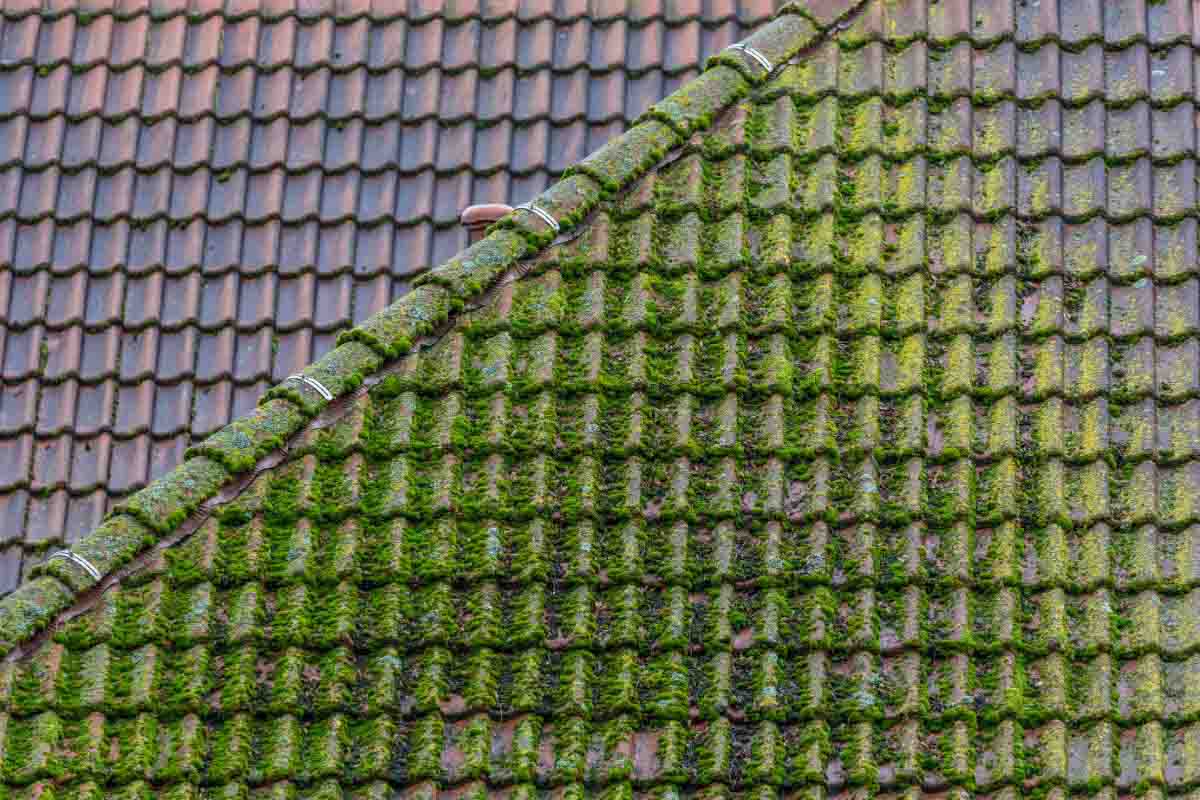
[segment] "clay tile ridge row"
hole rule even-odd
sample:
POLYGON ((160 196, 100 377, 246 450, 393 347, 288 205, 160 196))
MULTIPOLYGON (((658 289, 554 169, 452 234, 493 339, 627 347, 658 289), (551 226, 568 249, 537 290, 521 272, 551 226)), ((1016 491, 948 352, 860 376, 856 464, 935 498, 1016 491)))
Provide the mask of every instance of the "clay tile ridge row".
POLYGON ((703 74, 652 107, 628 130, 565 172, 564 178, 533 200, 538 212, 519 208, 493 225, 487 235, 445 263, 420 276, 411 292, 358 326, 340 334, 336 347, 300 373, 267 391, 256 408, 190 449, 181 465, 116 506, 96 529, 32 570, 30 579, 0 601, 0 656, 12 661, 34 648, 54 623, 80 612, 156 550, 175 543, 193 531, 214 508, 235 498, 256 474, 279 463, 287 441, 303 429, 328 425, 350 401, 374 381, 384 366, 452 325, 457 311, 486 291, 521 260, 544 249, 554 238, 552 218, 561 232, 580 225, 602 200, 629 187, 697 132, 707 128, 716 115, 770 77, 759 57, 767 59, 774 70, 810 46, 832 26, 857 9, 864 0, 812 0, 784 5, 774 18, 743 40, 746 50, 727 50, 710 59, 703 74))

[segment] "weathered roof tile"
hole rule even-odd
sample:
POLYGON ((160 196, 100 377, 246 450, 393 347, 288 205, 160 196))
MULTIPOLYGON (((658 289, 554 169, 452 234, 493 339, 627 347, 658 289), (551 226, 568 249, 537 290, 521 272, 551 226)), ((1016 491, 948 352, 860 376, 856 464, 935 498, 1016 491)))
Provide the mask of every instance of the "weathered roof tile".
MULTIPOLYGON (((0 780, 16 793, 208 791, 359 795, 663 793, 954 795, 1180 793, 1193 783, 1190 673, 1196 641, 1197 343, 1192 85, 1155 95, 1133 65, 1193 28, 1188 5, 1080 2, 896 4, 870 0, 855 18, 762 84, 699 108, 676 99, 537 199, 563 227, 556 239, 534 212, 519 212, 375 316, 350 298, 391 299, 393 274, 360 259, 459 252, 461 232, 438 237, 419 221, 393 232, 386 217, 447 222, 468 178, 455 154, 421 161, 426 196, 406 199, 403 178, 364 189, 376 176, 264 166, 315 199, 282 219, 232 216, 204 282, 251 263, 257 271, 213 290, 153 270, 98 286, 95 315, 118 348, 117 325, 136 318, 154 352, 100 367, 118 400, 109 481, 133 489, 185 445, 171 403, 191 393, 222 392, 221 410, 253 401, 257 382, 301 362, 350 317, 364 320, 303 375, 274 388, 253 423, 207 414, 208 439, 167 481, 141 493, 71 548, 105 573, 127 563, 222 484, 209 516, 176 545, 152 551, 92 604, 0 671, 0 780), (303 421, 306 431, 234 499, 226 471, 242 473, 303 421), (136 309, 108 300, 128 283, 149 298, 136 309), (189 324, 212 290, 212 327, 189 324), (366 206, 376 227, 352 228, 366 206), (1025 66, 1053 76, 1026 82, 1025 66)), ((70 528, 104 506, 94 488, 102 467, 61 431, 18 425, 3 442, 27 442, 0 517, 70 528)), ((43 309, 4 331, 16 374, 35 375, 42 342, 78 327, 84 286, 47 280, 32 268, 1 287, 43 309)), ((56 558, 0 606, 0 643, 23 642, 93 581, 78 562, 56 558)), ((547 65, 560 56, 544 37, 562 8, 524 6, 478 28, 497 64, 547 65)), ((570 20, 621 45, 694 23, 695 8, 646 6, 647 20, 570 20)), ((520 132, 525 187, 545 187, 549 120, 520 132)), ((344 23, 287 17, 260 26, 296 40, 340 35, 344 23)), ((817 30, 795 12, 758 40, 785 53, 817 30)), ((405 38, 425 24, 449 32, 458 11, 411 8, 405 38)), ((450 41, 399 48, 433 72, 450 41)), ((824 24, 849 6, 819 1, 804 9, 824 24)), ((265 57, 256 31, 245 58, 265 57)))

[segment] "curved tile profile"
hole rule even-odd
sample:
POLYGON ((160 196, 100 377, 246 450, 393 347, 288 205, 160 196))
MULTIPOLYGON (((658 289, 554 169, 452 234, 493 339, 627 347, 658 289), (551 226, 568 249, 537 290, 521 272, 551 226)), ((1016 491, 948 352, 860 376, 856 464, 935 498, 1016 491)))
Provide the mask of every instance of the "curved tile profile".
MULTIPOLYGON (((1102 69, 1135 47, 1147 54, 1185 45, 1173 31, 1199 31, 1192 2, 869 0, 860 6, 796 5, 749 41, 778 68, 764 76, 747 53, 720 54, 698 80, 656 103, 631 130, 590 155, 479 241, 418 278, 405 297, 338 336, 336 348, 269 392, 253 413, 190 450, 187 460, 1 601, 0 785, 11 794, 355 797, 951 798, 1189 796, 1200 773, 1200 565, 1200 272, 1196 252, 1195 149, 1155 158, 1156 117, 1137 110, 1150 82, 1111 84, 1067 69, 1035 100, 1017 96, 1012 49, 1056 48, 1055 64, 1099 46, 1102 69)), ((61 455, 30 453, 50 477, 61 455)))
MULTIPOLYGON (((17 423, 0 425, 0 440, 19 451, 26 432, 48 447, 74 413, 81 430, 64 446, 87 455, 89 436, 109 431, 134 469, 113 463, 108 473, 126 475, 107 484, 113 502, 178 463, 150 452, 181 452, 173 440, 199 441, 244 411, 249 398, 328 351, 339 331, 361 322, 407 292, 414 277, 468 245, 457 215, 474 202, 521 202, 539 194, 569 167, 625 129, 674 83, 695 77, 707 57, 771 17, 775 2, 639 3, 294 3, 274 4, 116 3, 98 0, 73 8, 9 3, 0 8, 0 396, 7 405, 32 404, 17 423)), ((29 504, 38 503, 31 461, 13 458, 0 471, 0 574, 21 574, 52 545, 72 541, 79 527, 34 532, 29 504)), ((93 481, 82 473, 64 484, 68 505, 93 504, 93 481)))

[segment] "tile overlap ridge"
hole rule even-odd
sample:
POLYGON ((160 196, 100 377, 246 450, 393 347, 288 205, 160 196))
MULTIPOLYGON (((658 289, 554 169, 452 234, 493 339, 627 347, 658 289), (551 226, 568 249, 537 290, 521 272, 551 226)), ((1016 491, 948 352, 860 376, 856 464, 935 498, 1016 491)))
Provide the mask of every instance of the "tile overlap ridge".
MULTIPOLYGON (((255 410, 223 428, 186 452, 184 463, 113 508, 101 525, 72 545, 65 555, 44 561, 22 585, 0 601, 0 657, 20 658, 27 644, 103 580, 173 534, 197 512, 209 509, 220 492, 280 451, 325 408, 358 389, 369 375, 450 325, 461 310, 555 239, 554 229, 538 214, 510 215, 496 224, 485 238, 420 277, 412 291, 360 325, 341 334, 334 350, 266 393, 255 410)), ((580 225, 602 200, 629 187, 697 132, 709 127, 717 115, 770 77, 745 54, 730 50, 712 57, 699 77, 655 105, 628 130, 567 171, 561 180, 532 201, 565 231, 580 225)), ((862 3, 855 0, 816 1, 808 6, 793 2, 742 42, 779 66, 815 43, 831 25, 862 3)))
MULTIPOLYGON (((268 23, 293 18, 302 23, 331 19, 341 23, 365 19, 375 22, 402 21, 409 24, 422 24, 434 21, 456 24, 479 20, 491 25, 515 19, 527 24, 541 21, 570 22, 586 18, 596 21, 622 20, 635 28, 663 20, 675 25, 700 20, 711 26, 746 17, 733 10, 718 16, 705 15, 697 11, 678 13, 663 5, 652 5, 639 12, 638 4, 630 3, 624 8, 615 4, 606 7, 559 11, 552 6, 532 10, 516 4, 496 10, 481 2, 460 4, 428 2, 417 8, 408 3, 375 4, 365 1, 320 0, 310 3, 297 0, 275 4, 245 3, 226 3, 221 0, 181 0, 121 2, 117 0, 98 0, 77 4, 48 4, 41 0, 18 0, 0 5, 0 20, 19 20, 35 15, 48 21, 70 16, 98 17, 109 16, 120 21, 149 16, 158 21, 183 17, 193 21, 203 21, 218 17, 232 21, 259 19, 268 23)), ((749 16, 752 23, 766 24, 771 13, 749 16)))

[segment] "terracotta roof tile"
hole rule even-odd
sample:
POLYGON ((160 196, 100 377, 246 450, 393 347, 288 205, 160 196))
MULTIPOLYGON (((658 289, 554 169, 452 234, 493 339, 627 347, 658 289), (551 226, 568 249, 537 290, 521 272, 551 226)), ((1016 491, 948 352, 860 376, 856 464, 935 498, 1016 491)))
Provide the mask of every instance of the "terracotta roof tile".
MULTIPOLYGON (((663 104, 636 136, 659 126, 678 149, 578 225, 579 238, 546 246, 483 299, 469 281, 496 266, 483 247, 417 279, 428 302, 388 310, 432 314, 438 298, 476 302, 426 347, 388 349, 390 376, 293 440, 282 463, 165 554, 155 553, 78 618, 55 630, 6 674, 4 784, 30 796, 63 784, 83 792, 299 791, 331 797, 502 795, 950 797, 1184 795, 1195 783, 1196 558, 1199 472, 1194 146, 1193 113, 1190 96, 1158 104, 1113 55, 1168 27, 1149 4, 938 2, 907 28, 888 25, 892 4, 877 0, 840 32, 826 64, 781 72, 689 139, 663 104), (926 71, 894 81, 881 38, 914 36, 926 71), (1063 83, 1021 84, 1024 47, 1062 52, 1028 63, 1066 66, 1063 83)), ((324 231, 356 225, 324 211, 332 176, 288 171, 288 190, 313 198, 314 215, 268 219, 298 244, 291 263, 355 264, 355 269, 263 272, 277 314, 239 329, 232 377, 154 385, 155 427, 163 404, 192 392, 247 411, 263 386, 328 349, 332 328, 360 311, 361 286, 382 305, 412 273, 359 268, 363 253, 455 255, 464 242, 445 211, 487 180, 505 188, 545 185, 557 168, 543 164, 484 176, 424 164, 423 201, 395 200, 424 224, 362 226, 356 251, 326 257, 324 231)), ((80 442, 19 432, 36 454, 0 501, 0 519, 68 529, 103 506, 85 457, 63 491, 56 447, 80 442)), ((133 487, 180 458, 186 432, 168 428, 114 435, 110 485, 133 487)), ((205 462, 232 449, 220 433, 186 464, 187 484, 162 484, 112 519, 173 529, 150 514, 200 482, 205 462)), ((548 152, 563 129, 544 118, 513 131, 513 151, 548 152)), ((74 576, 59 564, 17 591, 27 605, 74 576)), ((387 350, 387 322, 374 317, 343 343, 387 350)), ((609 151, 577 168, 593 182, 623 168, 609 151)), ((245 232, 272 227, 238 218, 239 255, 267 252, 245 232)), ((484 242, 528 244, 525 216, 484 242)), ((0 584, 19 572, 13 544, 0 553, 0 584)), ((161 342, 193 328, 152 325, 161 342)))
MULTIPOLYGON (((11 4, 0 15, 0 405, 0 439, 16 451, 64 436, 114 438, 79 474, 108 475, 101 495, 126 493, 156 475, 150 453, 164 438, 163 460, 250 406, 265 382, 322 354, 335 330, 366 318, 406 290, 411 276, 461 250, 466 235, 454 224, 461 209, 472 202, 522 201, 616 134, 705 58, 769 18, 773 3, 638 4, 634 19, 627 5, 563 3, 410 8, 406 20, 387 4, 320 4, 297 15, 281 7, 139 2, 38 15, 11 4)), ((39 500, 38 519, 63 519, 76 532, 103 507, 92 478, 71 479, 55 503, 39 500)), ((26 511, 9 515, 9 541, 21 540, 26 511)), ((15 486, 29 484, 33 461, 17 459, 15 486)), ((1162 143, 1165 160, 1186 143, 1162 143)), ((1193 92, 1188 83, 1162 92, 1193 92)))

